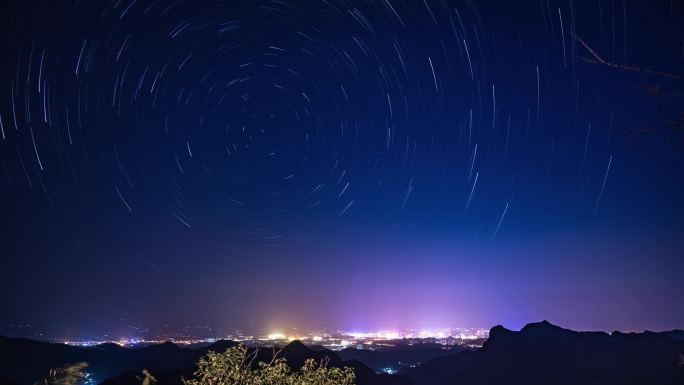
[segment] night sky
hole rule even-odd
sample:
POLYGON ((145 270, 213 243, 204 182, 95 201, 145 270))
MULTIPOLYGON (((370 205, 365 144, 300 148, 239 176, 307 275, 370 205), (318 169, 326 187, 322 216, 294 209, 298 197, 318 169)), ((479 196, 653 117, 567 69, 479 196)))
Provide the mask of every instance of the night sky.
POLYGON ((51 337, 98 334, 133 335, 137 330, 210 326, 215 334, 238 329, 258 331, 285 327, 367 329, 516 326, 543 319, 576 329, 628 330, 684 328, 684 166, 681 134, 666 127, 682 113, 684 80, 586 62, 595 59, 575 35, 608 62, 684 76, 684 4, 680 1, 568 1, 328 0, 314 1, 102 0, 5 0, 1 4, 0 89, 0 267, 0 334, 51 337))

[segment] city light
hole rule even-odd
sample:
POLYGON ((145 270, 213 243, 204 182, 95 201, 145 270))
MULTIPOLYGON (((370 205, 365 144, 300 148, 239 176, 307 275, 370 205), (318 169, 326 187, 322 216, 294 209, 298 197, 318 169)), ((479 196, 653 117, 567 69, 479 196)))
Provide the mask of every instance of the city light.
POLYGON ((349 332, 340 330, 321 333, 317 331, 291 333, 279 332, 273 332, 263 335, 246 335, 239 333, 215 337, 197 338, 186 335, 166 335, 149 338, 130 337, 126 338, 99 338, 58 341, 67 344, 77 346, 94 346, 107 343, 113 343, 123 347, 132 347, 159 344, 166 342, 187 346, 196 345, 208 345, 220 340, 230 340, 244 343, 251 346, 283 346, 292 341, 300 340, 306 343, 313 343, 332 350, 340 350, 349 347, 372 350, 404 343, 409 344, 432 343, 448 347, 452 346, 479 347, 488 336, 488 329, 475 329, 454 328, 450 329, 428 329, 400 331, 396 330, 358 331, 349 332))
POLYGON ((283 340, 285 339, 285 335, 281 333, 272 333, 271 335, 270 333, 267 337, 268 340, 283 340))

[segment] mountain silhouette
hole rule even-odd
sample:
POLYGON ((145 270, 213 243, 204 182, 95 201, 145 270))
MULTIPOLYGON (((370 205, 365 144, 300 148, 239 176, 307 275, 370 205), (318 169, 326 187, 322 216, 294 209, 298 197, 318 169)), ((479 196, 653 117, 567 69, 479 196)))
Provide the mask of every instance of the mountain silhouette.
POLYGON ((386 368, 390 368, 396 370, 413 365, 419 364, 435 357, 452 355, 463 350, 463 347, 446 347, 443 345, 435 343, 419 343, 415 344, 399 344, 390 348, 378 347, 372 350, 364 349, 346 348, 337 352, 342 359, 347 360, 355 359, 362 362, 375 370, 382 370, 386 368))
MULTIPOLYGON (((386 352, 331 351, 319 346, 308 347, 295 340, 282 348, 261 348, 257 353, 257 361, 270 362, 275 353, 286 360, 292 370, 298 370, 307 359, 324 360, 332 367, 353 367, 357 385, 547 385, 641 385, 684 385, 684 331, 628 333, 580 332, 568 330, 544 321, 527 325, 517 332, 498 326, 492 328, 488 339, 480 349, 439 356, 434 355, 414 368, 406 368, 397 376, 380 374, 368 367, 401 357, 429 356, 418 347, 399 347, 395 356, 386 352)), ((218 341, 211 345, 199 348, 185 348, 169 343, 138 348, 127 348, 112 343, 89 347, 80 347, 22 339, 0 337, 0 384, 29 385, 45 377, 50 369, 72 363, 85 361, 90 364, 88 371, 95 375, 95 380, 103 385, 140 385, 142 368, 148 368, 158 380, 158 385, 182 385, 182 378, 192 377, 198 359, 209 351, 222 352, 238 343, 231 341, 218 341)), ((424 349, 433 353, 436 347, 428 345, 424 349)))
MULTIPOLYGON (((87 347, 72 346, 64 344, 44 342, 25 339, 16 339, 0 337, 0 377, 23 384, 32 384, 36 381, 46 377, 50 369, 77 362, 85 362, 89 364, 88 371, 94 374, 97 381, 113 377, 126 370, 141 370, 145 368, 166 369, 183 368, 191 366, 212 347, 196 349, 186 349, 169 342, 161 344, 138 348, 128 348, 110 343, 87 347)), ((236 344, 232 342, 220 342, 222 349, 224 345, 231 346, 236 344)))
POLYGON ((527 385, 543 384, 552 385, 596 384, 627 385, 647 384, 678 385, 684 384, 684 367, 680 362, 684 353, 684 331, 631 333, 577 332, 544 322, 528 324, 517 332, 498 326, 491 329, 489 337, 481 349, 474 351, 465 351, 451 356, 434 358, 415 368, 403 371, 415 385, 445 385, 449 384, 468 385, 486 385, 490 384, 527 385))
MULTIPOLYGON (((237 342, 221 340, 205 347, 192 349, 180 347, 170 342, 139 348, 128 348, 113 344, 103 344, 91 347, 79 347, 56 343, 41 342, 25 339, 16 339, 0 337, 0 384, 32 384, 46 377, 50 369, 77 362, 85 362, 89 363, 88 372, 93 373, 97 382, 106 385, 141 385, 141 369, 149 369, 158 381, 157 385, 182 385, 182 378, 190 378, 195 370, 195 363, 209 351, 222 352, 231 347, 236 346, 237 342)), ((275 353, 286 360, 292 370, 298 370, 309 357, 319 362, 325 359, 330 367, 350 367, 354 369, 358 385, 411 385, 406 376, 391 376, 377 373, 359 361, 355 360, 344 361, 335 352, 322 348, 310 349, 299 341, 294 341, 282 348, 262 348, 258 350, 256 361, 270 362, 275 353)))

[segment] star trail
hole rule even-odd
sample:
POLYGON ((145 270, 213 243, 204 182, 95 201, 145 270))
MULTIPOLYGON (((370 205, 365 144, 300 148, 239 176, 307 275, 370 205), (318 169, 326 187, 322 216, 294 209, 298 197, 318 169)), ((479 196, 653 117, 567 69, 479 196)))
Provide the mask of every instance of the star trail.
POLYGON ((630 329, 684 327, 684 312, 676 297, 684 291, 681 278, 684 222, 681 121, 684 66, 684 5, 677 1, 633 2, 623 0, 518 2, 427 0, 216 1, 204 0, 10 1, 3 3, 0 87, 0 195, 3 310, 0 323, 2 334, 67 336, 76 333, 123 333, 133 325, 151 328, 209 325, 216 330, 322 327, 353 329, 517 326, 541 318, 578 328, 630 329))

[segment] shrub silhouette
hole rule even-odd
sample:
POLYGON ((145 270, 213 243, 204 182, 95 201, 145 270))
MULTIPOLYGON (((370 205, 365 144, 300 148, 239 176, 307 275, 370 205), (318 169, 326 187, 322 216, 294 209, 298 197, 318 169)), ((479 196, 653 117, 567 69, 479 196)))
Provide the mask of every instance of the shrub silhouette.
POLYGON ((76 385, 86 378, 87 374, 83 371, 88 367, 88 364, 84 362, 76 363, 55 369, 51 369, 48 378, 38 382, 34 385, 76 385))
POLYGON ((343 368, 328 368, 326 360, 317 364, 313 359, 306 360, 302 368, 296 372, 292 372, 284 358, 278 358, 276 353, 270 363, 259 362, 255 365, 257 350, 250 353, 243 344, 229 349, 222 353, 210 352, 198 361, 198 367, 193 379, 183 380, 186 385, 354 385, 355 379, 353 369, 347 367, 343 368))
MULTIPOLYGON (((229 349, 222 353, 210 352, 199 360, 193 379, 182 379, 185 385, 355 385, 355 375, 352 368, 333 368, 327 366, 328 362, 324 360, 318 363, 312 359, 306 360, 303 366, 296 372, 291 371, 285 358, 278 358, 276 353, 270 362, 255 362, 258 351, 254 350, 250 353, 244 344, 229 349)), ((84 371, 89 364, 82 362, 51 370, 48 377, 34 385, 77 385, 83 382, 87 375, 84 371)), ((157 381, 147 369, 142 371, 143 377, 138 377, 142 385, 154 385, 157 381)))

